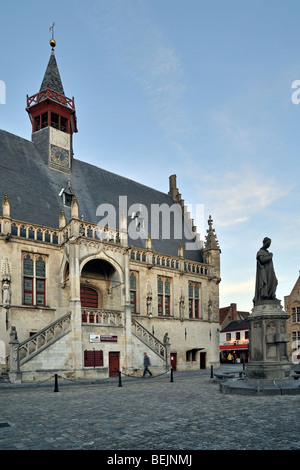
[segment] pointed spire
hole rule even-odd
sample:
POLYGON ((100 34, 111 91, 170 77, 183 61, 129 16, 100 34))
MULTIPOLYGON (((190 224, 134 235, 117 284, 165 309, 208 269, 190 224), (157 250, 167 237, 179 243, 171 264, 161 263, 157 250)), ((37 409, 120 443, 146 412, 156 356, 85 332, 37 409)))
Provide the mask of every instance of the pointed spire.
POLYGON ((44 76, 40 89, 40 92, 47 88, 48 87, 54 91, 59 93, 63 95, 65 95, 61 79, 56 60, 54 50, 52 49, 50 57, 44 76))
POLYGON ((212 219, 210 214, 208 221, 209 228, 207 231, 207 233, 205 245, 205 249, 220 249, 219 246, 217 238, 215 234, 215 229, 212 228, 213 219, 212 219))

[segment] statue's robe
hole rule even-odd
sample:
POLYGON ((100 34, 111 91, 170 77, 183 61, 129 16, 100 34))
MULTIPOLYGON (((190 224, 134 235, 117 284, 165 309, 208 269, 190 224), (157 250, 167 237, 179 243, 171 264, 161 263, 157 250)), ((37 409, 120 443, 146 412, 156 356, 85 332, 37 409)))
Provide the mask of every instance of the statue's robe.
POLYGON ((276 299, 276 295, 275 295, 278 282, 275 273, 273 265, 272 255, 266 249, 262 248, 258 252, 256 257, 257 261, 256 280, 256 285, 254 301, 271 300, 276 299))

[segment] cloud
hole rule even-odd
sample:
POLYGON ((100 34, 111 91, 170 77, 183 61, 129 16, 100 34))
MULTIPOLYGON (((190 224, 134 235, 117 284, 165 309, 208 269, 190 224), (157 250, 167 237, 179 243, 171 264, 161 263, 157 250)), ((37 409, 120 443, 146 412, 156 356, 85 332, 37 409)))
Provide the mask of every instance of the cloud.
POLYGON ((220 285, 220 292, 222 296, 231 295, 242 294, 240 293, 247 294, 252 294, 255 284, 255 279, 249 279, 249 280, 241 282, 229 282, 223 281, 220 285))
POLYGON ((242 165, 239 169, 225 171, 225 173, 220 172, 206 176, 205 181, 207 188, 205 194, 206 201, 213 208, 214 218, 217 224, 221 226, 230 226, 246 222, 255 214, 260 212, 274 202, 287 194, 292 189, 281 184, 274 175, 267 176, 256 171, 249 165, 242 165))

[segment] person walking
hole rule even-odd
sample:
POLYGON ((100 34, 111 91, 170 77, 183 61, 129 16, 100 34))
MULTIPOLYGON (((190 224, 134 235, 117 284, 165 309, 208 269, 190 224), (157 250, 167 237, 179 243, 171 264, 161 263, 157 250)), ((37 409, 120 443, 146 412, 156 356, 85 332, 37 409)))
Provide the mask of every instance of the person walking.
POLYGON ((148 353, 144 353, 144 370, 143 377, 145 377, 147 371, 151 377, 152 375, 152 374, 148 367, 151 365, 150 359, 148 355, 146 354, 148 353))

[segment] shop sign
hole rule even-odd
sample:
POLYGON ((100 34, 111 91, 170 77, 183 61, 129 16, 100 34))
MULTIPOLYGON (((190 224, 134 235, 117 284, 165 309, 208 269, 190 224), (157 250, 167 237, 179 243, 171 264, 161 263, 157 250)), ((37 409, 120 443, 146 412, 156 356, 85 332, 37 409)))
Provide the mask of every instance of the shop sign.
POLYGON ((90 343, 100 343, 100 335, 90 335, 90 343))
POLYGON ((117 342, 118 340, 118 336, 108 335, 100 335, 100 341, 103 342, 117 342))

